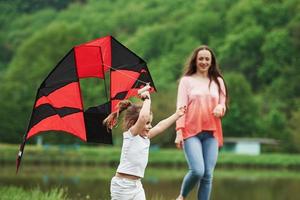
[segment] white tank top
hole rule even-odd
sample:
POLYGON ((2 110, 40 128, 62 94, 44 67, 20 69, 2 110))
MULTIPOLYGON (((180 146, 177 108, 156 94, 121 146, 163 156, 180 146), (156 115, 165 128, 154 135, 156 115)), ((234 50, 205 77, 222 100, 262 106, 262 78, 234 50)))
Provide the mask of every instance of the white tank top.
POLYGON ((148 138, 144 138, 139 135, 133 136, 130 131, 129 129, 128 131, 124 132, 123 135, 123 143, 120 161, 120 163, 117 169, 117 172, 136 176, 143 178, 144 176, 144 172, 148 162, 149 149, 150 145, 150 141, 148 138))

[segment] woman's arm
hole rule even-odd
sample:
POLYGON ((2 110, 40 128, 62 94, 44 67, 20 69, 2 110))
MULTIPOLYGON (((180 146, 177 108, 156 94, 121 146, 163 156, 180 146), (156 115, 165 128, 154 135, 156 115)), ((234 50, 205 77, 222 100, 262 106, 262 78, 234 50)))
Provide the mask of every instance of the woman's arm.
POLYGON ((218 77, 218 79, 220 86, 221 91, 219 95, 219 100, 218 105, 214 108, 213 112, 214 116, 219 117, 221 117, 225 115, 226 109, 226 94, 227 96, 226 91, 224 81, 221 77, 218 77))
MULTIPOLYGON (((187 77, 182 77, 179 84, 178 88, 177 99, 177 109, 183 107, 187 108, 188 102, 188 88, 187 77)), ((184 129, 185 125, 185 116, 182 117, 176 121, 176 130, 184 129)))
POLYGON ((174 114, 167 118, 161 121, 154 127, 149 131, 149 133, 148 137, 151 138, 152 138, 166 130, 168 128, 178 119, 183 115, 184 115, 185 111, 185 109, 187 108, 183 107, 179 109, 178 109, 174 114))
MULTIPOLYGON (((179 108, 183 106, 185 106, 186 109, 188 105, 188 88, 187 77, 182 77, 179 84, 178 88, 177 101, 177 108, 179 108)), ((186 116, 182 116, 179 120, 176 121, 176 136, 175 143, 177 148, 182 148, 183 142, 182 130, 185 128, 185 120, 186 116)))

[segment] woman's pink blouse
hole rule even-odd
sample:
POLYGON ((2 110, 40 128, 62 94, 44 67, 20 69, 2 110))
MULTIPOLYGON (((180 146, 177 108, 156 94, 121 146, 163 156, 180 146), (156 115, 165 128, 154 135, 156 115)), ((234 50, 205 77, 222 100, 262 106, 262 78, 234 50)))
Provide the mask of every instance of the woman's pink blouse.
POLYGON ((177 104, 177 108, 187 106, 187 110, 185 115, 178 119, 176 123, 176 130, 182 129, 184 139, 191 137, 196 135, 202 131, 206 130, 213 131, 213 135, 218 141, 219 146, 223 146, 223 141, 221 119, 213 115, 213 110, 218 104, 222 105, 225 113, 225 103, 226 99, 225 88, 224 83, 222 78, 218 78, 221 88, 220 94, 217 85, 214 81, 212 81, 209 88, 209 81, 202 80, 189 76, 185 76, 181 78, 178 89, 177 104))

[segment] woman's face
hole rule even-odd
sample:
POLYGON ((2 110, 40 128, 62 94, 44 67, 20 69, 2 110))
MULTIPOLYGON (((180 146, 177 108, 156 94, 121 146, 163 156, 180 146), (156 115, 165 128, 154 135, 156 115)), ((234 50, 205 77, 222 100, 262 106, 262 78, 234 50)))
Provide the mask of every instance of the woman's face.
POLYGON ((196 60, 197 72, 203 73, 207 73, 211 65, 212 56, 211 55, 210 51, 203 49, 204 50, 200 50, 197 55, 196 60))

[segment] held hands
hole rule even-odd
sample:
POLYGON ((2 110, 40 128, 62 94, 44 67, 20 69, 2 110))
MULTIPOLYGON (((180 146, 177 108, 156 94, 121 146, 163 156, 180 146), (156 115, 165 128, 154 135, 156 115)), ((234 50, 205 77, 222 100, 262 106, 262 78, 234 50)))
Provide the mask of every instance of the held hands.
POLYGON ((214 108, 213 113, 213 115, 216 117, 220 117, 224 116, 225 112, 225 109, 223 105, 219 104, 214 108))
MULTIPOLYGON (((176 133, 175 144, 178 149, 182 149, 183 147, 183 142, 182 129, 179 129, 176 133)), ((224 116, 225 112, 225 109, 223 105, 219 104, 214 108, 213 113, 213 115, 217 117, 221 117, 224 116)), ((185 114, 186 110, 186 106, 184 107, 182 107, 177 110, 176 113, 177 114, 178 118, 185 114)))
POLYGON ((179 107, 181 108, 177 109, 175 113, 177 116, 179 118, 185 114, 186 110, 186 106, 182 106, 184 107, 179 107))

